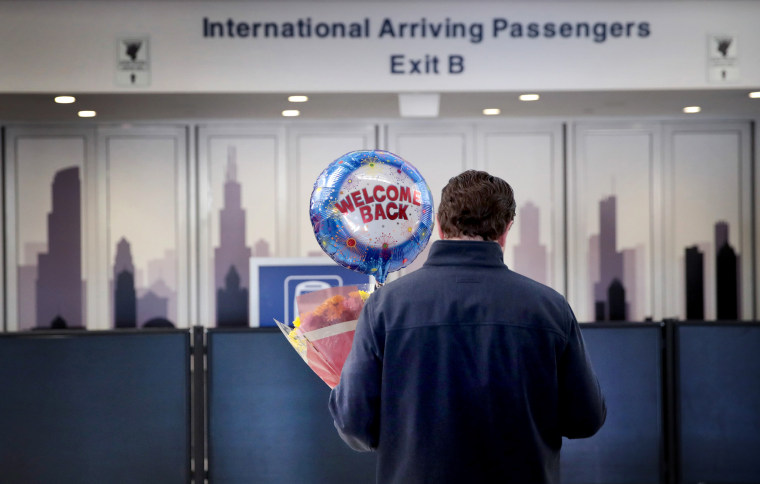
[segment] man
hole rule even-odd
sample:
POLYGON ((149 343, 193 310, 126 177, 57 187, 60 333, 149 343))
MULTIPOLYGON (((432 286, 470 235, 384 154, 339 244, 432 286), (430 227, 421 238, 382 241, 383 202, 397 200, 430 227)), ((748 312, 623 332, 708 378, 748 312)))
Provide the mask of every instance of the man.
POLYGON ((452 178, 443 190, 437 217, 441 240, 434 243, 424 267, 378 289, 365 304, 359 320, 353 345, 338 386, 331 393, 329 407, 340 435, 356 451, 376 450, 378 458, 377 480, 381 483, 558 483, 561 436, 576 438, 593 436, 606 419, 606 405, 585 349, 578 324, 566 300, 554 290, 509 270, 503 262, 505 240, 514 218, 516 206, 512 188, 503 180, 481 171, 468 171, 452 178))

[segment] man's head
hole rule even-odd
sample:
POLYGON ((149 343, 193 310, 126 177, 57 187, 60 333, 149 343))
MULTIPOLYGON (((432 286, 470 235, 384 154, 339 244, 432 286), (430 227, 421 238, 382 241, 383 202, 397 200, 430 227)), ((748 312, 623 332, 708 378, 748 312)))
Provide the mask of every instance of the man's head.
POLYGON ((505 235, 515 216, 516 204, 512 188, 506 181, 482 171, 470 170, 450 179, 447 185, 443 188, 437 215, 441 237, 445 239, 480 239, 488 241, 499 241, 505 235))

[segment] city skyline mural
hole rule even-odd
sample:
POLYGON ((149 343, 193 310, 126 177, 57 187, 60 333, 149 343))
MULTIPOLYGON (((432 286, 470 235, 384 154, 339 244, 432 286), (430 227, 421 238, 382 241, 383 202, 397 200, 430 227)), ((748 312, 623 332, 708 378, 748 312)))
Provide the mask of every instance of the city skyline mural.
MULTIPOLYGON (((308 198, 306 169, 316 172, 330 161, 338 143, 367 141, 348 125, 301 128, 240 125, 198 125, 196 160, 187 157, 187 127, 107 126, 92 128, 10 127, 5 131, 6 329, 12 331, 61 326, 95 329, 142 327, 151 319, 165 319, 179 327, 195 324, 220 327, 248 325, 249 258, 324 256, 299 221, 309 212, 302 202, 308 198)), ((751 129, 743 122, 578 124, 568 131, 570 150, 562 151, 564 131, 543 123, 539 128, 503 125, 412 129, 405 123, 389 124, 384 142, 418 164, 437 199, 447 178, 468 168, 482 169, 508 180, 515 190, 517 217, 507 239, 504 258, 510 268, 565 294, 579 321, 746 320, 755 317, 757 294, 754 248, 751 161, 747 147, 751 129)))
POLYGON ((656 187, 654 183, 656 143, 654 134, 646 129, 612 129, 607 126, 588 126, 576 131, 576 157, 573 164, 568 165, 568 256, 568 298, 578 320, 582 322, 626 321, 642 321, 656 317, 657 305, 654 278, 657 268, 654 263, 658 230, 654 206, 656 187))
POLYGON ((39 133, 35 136, 23 135, 8 139, 9 146, 13 146, 13 165, 7 165, 6 170, 13 170, 13 177, 5 180, 15 182, 17 187, 14 195, 15 213, 6 213, 6 219, 9 223, 7 235, 16 241, 15 255, 9 252, 9 265, 14 264, 15 286, 15 314, 8 314, 20 331, 38 328, 50 328, 54 321, 56 326, 77 327, 86 326, 86 276, 84 272, 83 249, 85 230, 84 210, 86 194, 83 168, 87 150, 87 139, 84 135, 68 133, 54 134, 39 133))
POLYGON ((617 220, 617 197, 610 195, 599 201, 599 228, 598 233, 591 235, 588 240, 590 282, 592 282, 591 293, 592 297, 591 306, 594 311, 594 321, 625 321, 634 319, 633 308, 639 308, 639 288, 641 280, 638 275, 643 273, 643 257, 644 251, 642 247, 624 248, 619 247, 617 240, 618 225, 617 220))
POLYGON ((672 292, 668 298, 671 308, 670 316, 688 320, 734 320, 746 318, 751 314, 752 291, 751 282, 746 276, 752 272, 751 257, 746 255, 748 227, 741 228, 749 207, 743 201, 748 188, 746 176, 746 150, 742 145, 743 133, 730 125, 728 129, 713 133, 685 130, 674 130, 672 170, 673 175, 672 234, 669 256, 673 258, 672 292))
POLYGON ((249 267, 251 257, 270 257, 274 255, 273 245, 276 213, 272 210, 276 196, 274 160, 274 148, 270 139, 253 137, 249 139, 212 139, 209 145, 210 153, 209 169, 212 199, 211 229, 214 240, 211 246, 210 317, 216 327, 249 327, 249 288, 250 284, 249 267))
POLYGON ((108 232, 110 241, 109 274, 111 326, 117 328, 141 328, 149 321, 167 321, 176 326, 178 314, 178 263, 177 248, 178 240, 177 215, 177 155, 174 139, 169 137, 130 137, 113 135, 106 138, 108 197, 108 232))
POLYGON ((248 308, 249 260, 252 254, 251 248, 246 245, 246 212, 242 207, 242 187, 237 178, 237 168, 236 147, 229 146, 224 188, 223 207, 219 212, 220 244, 214 250, 216 301, 216 325, 221 327, 248 326, 248 308))
POLYGON ((83 311, 84 293, 84 283, 82 279, 81 183, 79 166, 71 166, 56 171, 50 184, 50 208, 46 215, 46 242, 26 242, 25 247, 25 260, 37 262, 23 264, 18 266, 19 298, 22 303, 19 306, 20 329, 60 327, 83 327, 85 322, 83 311))
POLYGON ((741 313, 741 297, 740 256, 731 245, 729 239, 729 224, 724 221, 718 221, 714 226, 714 244, 703 242, 685 248, 683 257, 684 267, 684 279, 685 319, 690 320, 705 320, 706 303, 715 308, 715 320, 738 320, 741 313))
POLYGON ((561 135, 558 130, 544 128, 537 132, 511 132, 499 130, 484 135, 485 170, 506 180, 513 188, 517 207, 515 220, 507 236, 503 259, 509 268, 561 292, 565 292, 563 262, 556 252, 562 253, 563 240, 563 199, 561 191, 562 169, 557 141, 561 135))
POLYGON ((520 227, 518 242, 513 246, 514 256, 514 270, 536 281, 546 285, 550 285, 549 268, 549 255, 546 245, 541 243, 540 230, 540 211, 537 205, 530 201, 517 208, 520 217, 516 220, 520 227))

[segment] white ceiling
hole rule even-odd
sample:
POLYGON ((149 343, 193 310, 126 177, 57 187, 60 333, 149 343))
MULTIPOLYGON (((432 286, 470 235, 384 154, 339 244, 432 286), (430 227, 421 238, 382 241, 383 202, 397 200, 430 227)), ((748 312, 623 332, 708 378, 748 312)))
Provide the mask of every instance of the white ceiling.
MULTIPOLYGON (((397 93, 299 93, 265 94, 242 93, 230 94, 86 94, 64 93, 24 94, 0 94, 0 122, 67 122, 78 120, 76 111, 85 109, 97 111, 97 120, 101 122, 216 119, 234 120, 281 119, 281 112, 286 109, 300 109, 302 120, 372 118, 377 119, 400 119, 397 93), (73 94, 78 99, 76 103, 67 105, 55 104, 52 97, 59 94, 73 94), (287 102, 288 94, 307 94, 309 102, 296 104, 287 102)), ((590 117, 685 117, 760 118, 760 99, 750 99, 746 89, 738 90, 682 91, 568 92, 540 92, 540 101, 522 103, 515 92, 485 92, 441 93, 439 119, 482 117, 483 108, 501 108, 501 117, 550 117, 567 118, 590 117), (689 115, 682 112, 683 106, 701 106, 702 113, 689 115)))

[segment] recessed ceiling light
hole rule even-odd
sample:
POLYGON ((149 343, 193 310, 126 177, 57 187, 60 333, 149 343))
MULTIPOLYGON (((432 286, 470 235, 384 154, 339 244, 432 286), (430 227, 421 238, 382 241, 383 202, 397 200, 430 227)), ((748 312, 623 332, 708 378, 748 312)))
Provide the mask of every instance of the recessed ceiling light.
POLYGON ((61 104, 68 104, 73 103, 76 101, 75 97, 71 96, 58 96, 54 98, 54 102, 61 104))
POLYGON ((522 101, 534 101, 539 100, 540 96, 537 94, 523 94, 519 96, 519 100, 522 101))
POLYGON ((306 102, 308 101, 308 97, 304 95, 293 95, 288 97, 288 101, 291 102, 295 103, 306 102))
POLYGON ((686 113, 698 113, 701 111, 701 107, 697 106, 688 106, 683 108, 683 112, 686 113))
POLYGON ((755 91, 757 92, 750 92, 749 95, 750 98, 760 98, 760 91, 755 91))
POLYGON ((287 117, 296 117, 300 115, 300 111, 298 110, 286 110, 282 111, 282 116, 287 117))
POLYGON ((87 118, 96 116, 96 112, 91 110, 83 110, 78 112, 78 116, 81 117, 87 118))
POLYGON ((487 108, 482 110, 483 114, 488 116, 493 115, 499 115, 501 112, 502 111, 498 108, 487 108))

